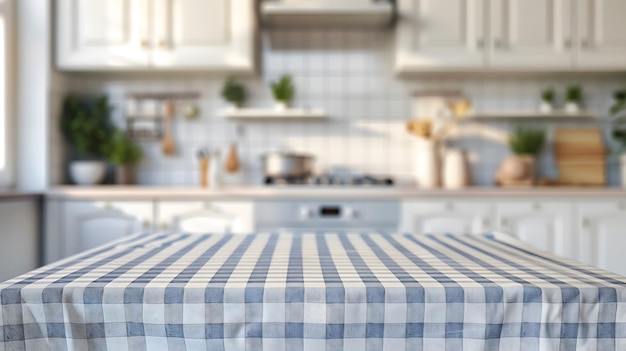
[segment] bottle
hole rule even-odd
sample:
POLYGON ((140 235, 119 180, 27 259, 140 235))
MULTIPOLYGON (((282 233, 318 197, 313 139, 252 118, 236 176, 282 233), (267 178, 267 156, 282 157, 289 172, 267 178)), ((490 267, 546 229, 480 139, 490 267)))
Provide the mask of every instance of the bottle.
POLYGON ((215 151, 211 156, 210 160, 209 171, 209 186, 211 190, 217 190, 221 185, 221 159, 219 151, 215 151))

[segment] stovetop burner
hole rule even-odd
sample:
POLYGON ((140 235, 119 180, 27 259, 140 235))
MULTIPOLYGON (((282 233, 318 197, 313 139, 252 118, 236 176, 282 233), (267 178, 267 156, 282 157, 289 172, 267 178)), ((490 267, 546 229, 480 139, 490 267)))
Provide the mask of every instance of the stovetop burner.
POLYGON ((322 175, 299 177, 265 177, 265 185, 298 185, 321 186, 392 186, 394 182, 393 178, 381 177, 376 177, 368 175, 353 175, 345 176, 322 174, 322 175))

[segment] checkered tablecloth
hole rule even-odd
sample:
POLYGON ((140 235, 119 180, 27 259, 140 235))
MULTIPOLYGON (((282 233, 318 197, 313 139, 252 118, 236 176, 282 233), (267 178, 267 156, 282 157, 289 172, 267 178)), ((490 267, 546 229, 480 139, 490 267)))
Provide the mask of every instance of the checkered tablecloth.
POLYGON ((626 350, 626 279, 591 267, 540 253, 503 236, 395 235, 372 233, 278 234, 262 233, 254 235, 212 235, 166 234, 137 235, 33 271, 0 285, 0 350, 270 350, 387 350, 391 351, 414 350, 626 350))

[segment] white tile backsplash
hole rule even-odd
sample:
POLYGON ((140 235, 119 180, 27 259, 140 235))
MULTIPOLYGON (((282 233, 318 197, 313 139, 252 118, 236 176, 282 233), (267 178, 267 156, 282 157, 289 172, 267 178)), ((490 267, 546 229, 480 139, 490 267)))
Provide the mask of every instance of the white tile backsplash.
MULTIPOLYGON (((269 83, 284 74, 292 74, 296 87, 295 107, 325 108, 331 120, 320 122, 257 122, 241 123, 245 130, 243 138, 237 141, 244 170, 241 177, 230 177, 236 182, 261 182, 260 155, 268 151, 281 148, 317 155, 317 169, 321 171, 342 169, 411 178, 413 170, 413 143, 405 128, 405 122, 412 117, 411 94, 417 90, 460 90, 471 99, 476 110, 531 110, 537 107, 541 90, 554 86, 561 98, 567 85, 581 82, 584 88, 587 107, 605 119, 613 91, 624 84, 625 78, 605 75, 557 76, 471 76, 433 75, 400 79, 393 72, 393 33, 371 30, 296 30, 287 32, 267 31, 262 34, 261 73, 258 77, 242 79, 248 90, 247 106, 268 107, 273 105, 269 83)), ((144 75, 127 77, 98 75, 72 76, 70 89, 76 92, 107 93, 115 109, 113 119, 122 126, 124 118, 122 111, 127 94, 134 92, 195 90, 203 95, 198 102, 200 117, 192 122, 177 114, 174 130, 179 154, 172 158, 163 157, 159 143, 142 142, 146 156, 139 169, 139 182, 143 184, 178 185, 197 184, 198 174, 195 152, 197 148, 204 146, 226 150, 235 137, 236 122, 224 119, 218 111, 226 105, 219 96, 224 77, 207 77, 188 75, 156 74, 148 79, 144 75)), ((501 158, 509 153, 502 139, 512 122, 493 122, 480 124, 467 123, 447 143, 466 150, 470 158, 473 184, 490 185, 501 158)), ((62 182, 61 142, 57 133, 53 132, 53 183, 62 182)), ((557 176, 551 157, 547 151, 541 158, 542 173, 547 176, 557 176)), ((609 174, 610 183, 617 184, 617 164, 612 159, 609 174)), ((598 122, 562 124, 565 125, 604 125, 598 122)), ((549 131, 560 123, 551 122, 545 124, 549 131)))

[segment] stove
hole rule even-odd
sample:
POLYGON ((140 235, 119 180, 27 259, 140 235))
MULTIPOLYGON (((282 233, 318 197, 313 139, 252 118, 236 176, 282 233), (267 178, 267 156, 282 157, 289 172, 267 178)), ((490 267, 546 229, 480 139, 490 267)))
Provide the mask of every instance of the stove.
POLYGON ((343 175, 323 174, 321 175, 317 175, 297 177, 266 177, 264 183, 267 185, 292 185, 315 186, 390 186, 394 185, 394 179, 387 177, 376 177, 369 175, 343 175))

